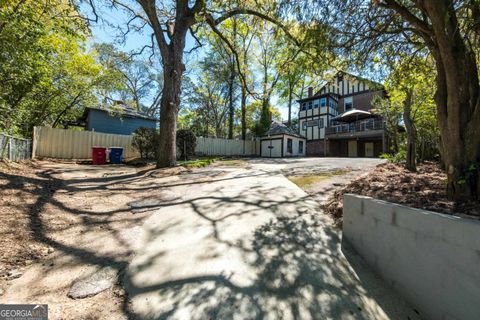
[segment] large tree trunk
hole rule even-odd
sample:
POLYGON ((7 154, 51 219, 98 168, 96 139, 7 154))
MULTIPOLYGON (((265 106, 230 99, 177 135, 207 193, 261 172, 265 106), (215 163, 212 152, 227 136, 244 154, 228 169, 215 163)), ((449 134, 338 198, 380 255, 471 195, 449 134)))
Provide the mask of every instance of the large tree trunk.
POLYGON ((181 76, 183 72, 183 64, 181 62, 175 67, 168 68, 164 70, 164 84, 160 107, 160 126, 159 149, 157 163, 157 168, 175 166, 176 162, 176 126, 178 111, 178 107, 180 102, 181 86, 181 76))
POLYGON ((442 155, 448 177, 447 188, 448 197, 453 200, 460 201, 471 199, 480 199, 480 185, 479 181, 480 175, 479 165, 480 159, 480 93, 478 71, 474 53, 467 47, 459 31, 459 26, 453 6, 446 2, 431 1, 426 4, 426 9, 431 20, 437 46, 431 46, 431 50, 436 62, 437 72, 437 92, 435 98, 437 106, 438 121, 441 134, 442 150, 442 155))
POLYGON ((288 127, 291 127, 291 113, 293 97, 293 86, 294 86, 293 82, 290 82, 289 84, 288 101, 288 127))
POLYGON ((157 16, 156 0, 137 0, 147 16, 154 33, 155 39, 162 58, 163 73, 164 79, 162 94, 160 104, 160 133, 158 151, 157 168, 176 166, 176 124, 180 100, 182 77, 185 67, 183 63, 183 57, 185 46, 187 33, 190 27, 195 23, 194 12, 188 8, 188 1, 184 0, 176 0, 176 7, 175 22, 163 26, 157 16), (168 35, 169 41, 165 40, 168 35))
POLYGON ((246 107, 247 91, 244 85, 242 84, 241 103, 241 130, 242 140, 245 140, 246 138, 246 107))
POLYGON ((416 171, 416 134, 415 129, 411 115, 411 109, 412 97, 413 93, 412 90, 408 90, 406 97, 404 101, 404 105, 403 116, 406 129, 407 138, 407 142, 406 167, 409 171, 416 171))
POLYGON ((228 129, 228 139, 233 139, 234 114, 235 111, 234 106, 234 89, 235 69, 235 65, 234 58, 232 55, 230 65, 230 73, 228 87, 229 110, 228 129))
MULTIPOLYGON (((235 111, 234 104, 234 89, 236 65, 235 62, 235 56, 232 54, 230 57, 230 66, 229 89, 229 120, 228 137, 229 139, 233 139, 234 116, 235 111)), ((235 45, 236 41, 236 20, 234 17, 233 22, 233 42, 235 45)))
POLYGON ((398 136, 398 129, 396 125, 394 125, 392 131, 392 149, 393 153, 397 153, 399 151, 398 136))

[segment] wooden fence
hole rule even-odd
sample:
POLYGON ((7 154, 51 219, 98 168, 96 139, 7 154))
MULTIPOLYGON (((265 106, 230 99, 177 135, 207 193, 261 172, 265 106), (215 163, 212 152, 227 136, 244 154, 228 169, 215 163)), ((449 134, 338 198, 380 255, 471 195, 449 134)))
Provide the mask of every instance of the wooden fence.
POLYGON ((31 140, 29 139, 20 138, 12 136, 2 133, 0 133, 0 159, 7 159, 13 161, 17 161, 30 159, 31 153, 31 140))
POLYGON ((67 159, 91 159, 92 149, 93 146, 106 147, 120 147, 124 148, 124 157, 128 159, 140 156, 132 146, 132 136, 128 135, 123 135, 100 133, 89 131, 79 131, 59 129, 44 127, 34 127, 34 133, 32 157, 37 158, 41 157, 67 159))
MULTIPOLYGON (((49 128, 50 127, 34 127, 34 133, 32 157, 37 159, 42 157, 49 158, 72 159, 91 159, 91 149, 93 146, 108 147, 120 147, 124 148, 124 157, 128 159, 138 157, 139 153, 132 147, 132 135, 127 135, 107 134, 88 131, 79 131, 49 128)), ((195 151, 197 155, 212 156, 254 156, 259 154, 260 143, 254 140, 250 141, 198 137, 195 151)))
POLYGON ((197 145, 195 150, 196 154, 200 155, 217 156, 254 156, 259 154, 259 142, 252 140, 233 140, 229 139, 213 138, 197 137, 197 145))

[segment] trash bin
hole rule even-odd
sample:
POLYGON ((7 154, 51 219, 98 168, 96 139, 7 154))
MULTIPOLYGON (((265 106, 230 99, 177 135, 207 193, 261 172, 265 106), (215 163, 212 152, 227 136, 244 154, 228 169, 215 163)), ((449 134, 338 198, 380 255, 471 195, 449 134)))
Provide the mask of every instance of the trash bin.
POLYGON ((95 166, 96 165, 106 164, 106 148, 104 147, 92 147, 92 162, 95 166))
POLYGON ((121 164, 122 162, 123 148, 119 147, 112 147, 111 146, 109 155, 110 161, 110 163, 115 164, 121 164))

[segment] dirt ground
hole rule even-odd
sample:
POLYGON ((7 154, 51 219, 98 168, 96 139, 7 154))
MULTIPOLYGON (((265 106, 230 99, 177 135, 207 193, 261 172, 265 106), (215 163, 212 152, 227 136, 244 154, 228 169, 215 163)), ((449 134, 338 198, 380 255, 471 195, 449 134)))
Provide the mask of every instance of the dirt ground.
POLYGON ((146 212, 131 213, 128 203, 157 192, 149 188, 142 188, 142 183, 148 180, 162 182, 177 179, 184 168, 158 170, 148 167, 139 168, 129 167, 101 166, 98 170, 83 171, 83 165, 40 162, 22 164, 0 164, 0 232, 2 240, 0 251, 0 303, 49 303, 49 314, 51 319, 128 319, 128 302, 120 285, 87 299, 74 300, 66 296, 73 281, 106 265, 113 266, 121 271, 127 263, 135 247, 136 229, 150 213, 146 212))
POLYGON ((335 218, 337 225, 341 225, 342 221, 343 199, 344 193, 352 193, 367 196, 416 208, 477 219, 480 219, 480 203, 476 202, 458 204, 447 200, 446 193, 446 174, 440 169, 436 163, 426 163, 418 165, 417 172, 413 173, 405 169, 403 166, 390 163, 385 163, 379 165, 370 172, 362 175, 347 185, 339 188, 323 203, 322 207, 326 213, 331 215, 335 218))
MULTIPOLYGON (((131 318, 129 301, 120 283, 109 289, 91 298, 74 300, 67 296, 72 282, 105 266, 116 268, 119 279, 134 255, 141 246, 143 235, 142 227, 159 203, 177 201, 190 196, 185 192, 192 192, 192 185, 197 186, 217 180, 222 181, 225 170, 214 170, 207 168, 189 170, 182 167, 156 170, 151 166, 144 167, 122 166, 90 166, 79 164, 42 161, 24 164, 10 164, 0 163, 0 217, 3 222, 0 226, 2 245, 0 249, 0 303, 49 303, 49 319, 126 319, 131 318)), ((239 171, 251 168, 250 174, 263 175, 290 174, 308 189, 308 193, 318 202, 323 201, 338 188, 358 176, 366 169, 365 165, 354 167, 340 166, 338 160, 331 160, 332 164, 325 164, 326 160, 317 160, 323 164, 318 166, 315 159, 298 159, 272 161, 254 160, 231 160, 221 164, 229 170, 239 166, 239 171), (302 174, 321 173, 322 179, 301 179, 302 174)), ((391 169, 385 167, 385 175, 391 169)), ((239 177, 245 177, 241 171, 239 177)))

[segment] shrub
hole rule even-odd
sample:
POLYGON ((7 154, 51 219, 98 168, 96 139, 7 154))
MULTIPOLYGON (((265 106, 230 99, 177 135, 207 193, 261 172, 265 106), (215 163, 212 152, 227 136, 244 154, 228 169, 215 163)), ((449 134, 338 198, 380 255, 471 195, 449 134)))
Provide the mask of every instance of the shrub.
POLYGON ((142 159, 157 159, 158 142, 159 134, 157 130, 153 128, 140 127, 134 131, 133 136, 132 144, 135 149, 138 150, 142 159))
POLYGON ((385 159, 389 162, 397 164, 401 163, 406 161, 406 151, 404 150, 400 150, 400 151, 394 154, 384 153, 383 152, 380 156, 380 158, 385 159))
POLYGON ((180 155, 180 159, 186 159, 188 160, 190 156, 193 156, 195 152, 196 142, 196 137, 193 131, 186 129, 182 129, 177 131, 176 138, 176 140, 177 150, 180 151, 176 153, 180 155))

